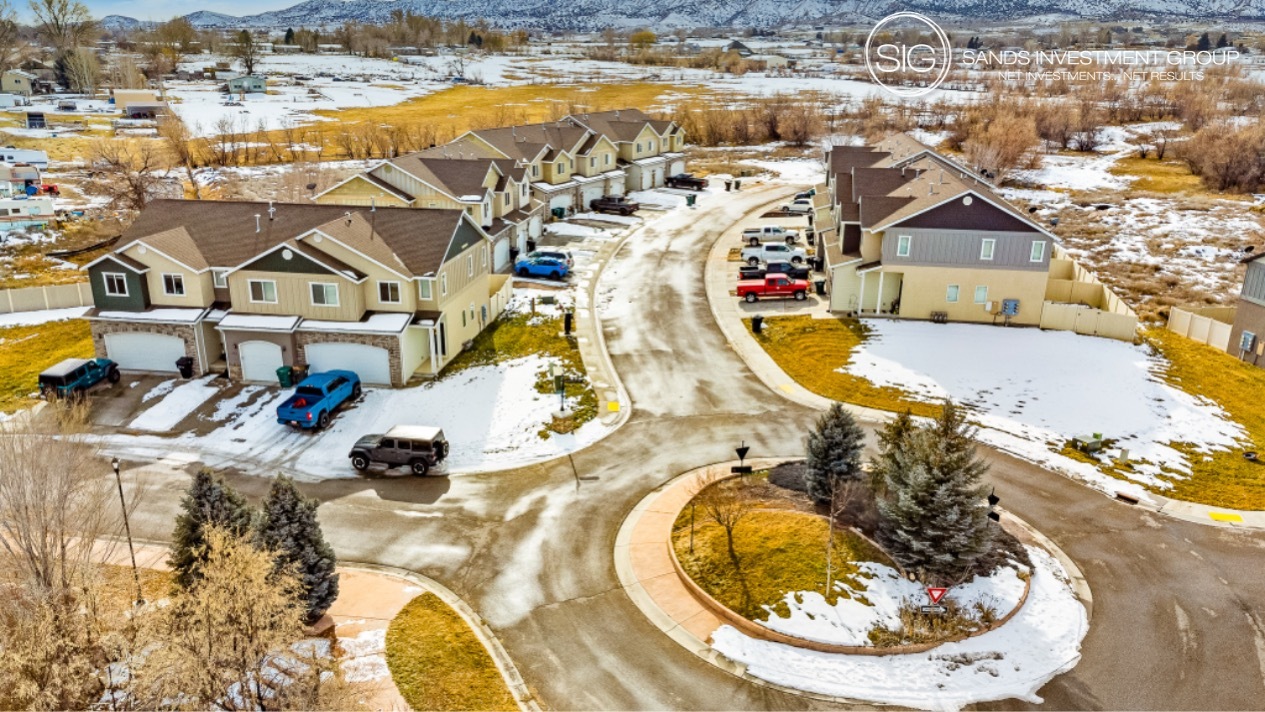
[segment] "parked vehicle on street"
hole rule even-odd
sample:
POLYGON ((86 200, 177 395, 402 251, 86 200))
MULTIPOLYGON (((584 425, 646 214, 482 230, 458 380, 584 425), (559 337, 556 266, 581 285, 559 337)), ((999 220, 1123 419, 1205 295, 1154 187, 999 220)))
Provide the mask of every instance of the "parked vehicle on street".
POLYGON ((521 277, 536 277, 557 280, 564 279, 569 273, 570 268, 565 261, 550 257, 530 257, 519 259, 515 264, 515 272, 521 277))
POLYGON ((810 189, 809 191, 797 193, 794 200, 807 199, 811 199, 816 195, 815 189, 810 189))
POLYGON ((741 252, 742 260, 751 266, 756 266, 763 262, 790 262, 794 264, 801 264, 807 261, 807 255, 804 249, 780 243, 772 243, 756 246, 744 247, 741 252))
POLYGON ((760 280, 739 281, 737 290, 737 294, 750 304, 762 299, 781 299, 792 298, 798 301, 805 300, 809 289, 809 283, 804 280, 795 280, 783 274, 771 274, 760 280))
POLYGON ((789 262, 773 262, 760 266, 752 266, 744 265, 739 268, 739 280, 763 280, 767 275, 778 274, 784 274, 793 279, 808 279, 810 275, 810 269, 806 266, 793 264, 789 262))
POLYGON ((621 196, 605 196, 600 198, 596 198, 590 201, 590 209, 596 212, 603 213, 612 213, 624 216, 631 215, 640 209, 640 204, 629 200, 621 196))
POLYGON ((277 423, 307 430, 324 429, 329 425, 333 412, 343 404, 360 396, 362 388, 359 376, 355 372, 344 370, 334 370, 308 375, 296 388, 295 394, 278 406, 276 411, 277 423))
POLYGON ((812 198, 798 198, 792 202, 782 206, 782 211, 795 213, 806 214, 812 213, 814 209, 812 198))
POLYGON ((756 246, 762 243, 772 243, 779 242, 787 244, 793 244, 800 238, 800 233, 796 230, 792 230, 779 226, 766 225, 759 227, 744 229, 742 237, 744 242, 752 246, 756 246))
POLYGON ((527 256, 528 259, 540 258, 540 257, 556 259, 565 263, 568 268, 574 268, 574 263, 573 258, 570 252, 559 250, 536 250, 531 252, 527 256))
POLYGON ((706 190, 708 183, 706 179, 696 177, 688 173, 683 173, 666 177, 665 184, 668 187, 685 189, 699 191, 706 190))
POLYGON ((407 466, 415 476, 423 476, 446 459, 449 447, 442 430, 436 427, 401 425, 392 428, 384 434, 374 434, 360 437, 349 454, 353 468, 360 472, 368 469, 371 464, 378 463, 386 464, 388 468, 407 466))
POLYGON ((121 378, 118 366, 113 360, 101 358, 91 359, 73 359, 67 359, 44 371, 38 376, 38 388, 41 396, 45 399, 80 396, 104 381, 115 385, 121 378))

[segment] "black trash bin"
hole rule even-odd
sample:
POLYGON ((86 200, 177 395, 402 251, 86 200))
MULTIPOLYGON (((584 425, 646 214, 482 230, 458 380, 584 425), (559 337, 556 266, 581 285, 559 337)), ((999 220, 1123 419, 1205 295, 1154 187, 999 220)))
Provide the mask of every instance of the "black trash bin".
POLYGON ((825 290, 826 280, 815 280, 814 283, 815 289, 817 295, 821 296, 825 296, 826 292, 825 290))
POLYGON ((309 370, 307 366, 299 366, 297 365, 292 367, 292 382, 296 385, 302 382, 307 377, 309 370))
POLYGON ((815 257, 812 258, 814 270, 820 272, 824 271, 824 257, 815 257))
POLYGON ((762 333, 762 326, 764 317, 760 315, 756 315, 752 317, 751 326, 752 332, 756 334, 762 333))
POLYGON ((528 239, 526 242, 526 248, 528 253, 534 252, 536 250, 537 244, 534 239, 528 239))
POLYGON ((574 313, 568 310, 564 314, 564 334, 568 336, 572 333, 573 329, 574 317, 574 313))
POLYGON ((181 377, 187 379, 192 378, 193 375, 194 359, 187 356, 176 359, 176 365, 181 377))

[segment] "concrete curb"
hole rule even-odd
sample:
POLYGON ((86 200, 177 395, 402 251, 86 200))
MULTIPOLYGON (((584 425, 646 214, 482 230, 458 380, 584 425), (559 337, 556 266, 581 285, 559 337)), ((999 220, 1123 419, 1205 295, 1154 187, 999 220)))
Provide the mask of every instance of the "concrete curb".
POLYGON ((1093 596, 1087 580, 1078 565, 1054 542, 1041 532, 1025 521, 1012 513, 1000 507, 994 507, 1004 522, 1012 523, 1019 528, 1032 539, 1035 544, 1055 557, 1067 572, 1072 587, 1075 594, 1085 608, 1087 616, 1087 623, 1092 623, 1093 613, 1093 596))
POLYGON ((434 594, 458 613, 488 652, 519 708, 523 712, 540 712, 541 708, 534 698, 514 663, 493 631, 465 601, 452 591, 438 582, 418 573, 395 567, 364 563, 347 563, 344 568, 390 575, 413 583, 434 594))

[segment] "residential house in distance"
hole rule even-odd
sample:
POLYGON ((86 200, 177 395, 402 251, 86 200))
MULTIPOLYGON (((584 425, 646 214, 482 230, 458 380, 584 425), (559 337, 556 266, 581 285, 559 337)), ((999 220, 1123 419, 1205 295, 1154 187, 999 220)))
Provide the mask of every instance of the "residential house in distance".
POLYGON ((492 242, 493 271, 503 272, 510 270, 513 253, 527 251, 527 241, 541 235, 543 206, 532 198, 526 167, 512 160, 501 158, 458 157, 458 152, 444 149, 412 154, 387 160, 364 173, 356 175, 316 196, 316 203, 331 205, 388 206, 425 209, 464 210, 489 236, 492 242))
POLYGON ((1245 259, 1246 269, 1243 285, 1235 312, 1234 319, 1226 352, 1242 360, 1265 368, 1265 258, 1265 252, 1261 252, 1245 259))
POLYGON ((29 97, 36 93, 37 77, 32 73, 18 69, 11 69, 0 74, 0 91, 25 97, 29 97))
POLYGON ((254 93, 266 93, 267 89, 266 78, 252 75, 243 75, 228 79, 225 86, 227 92, 234 95, 254 93))
POLYGON ((157 200, 150 203, 109 253, 86 265, 96 307, 88 313, 96 355, 113 359, 125 370, 174 372, 177 358, 192 358, 196 374, 225 370, 232 380, 273 382, 282 365, 304 365, 313 370, 351 369, 366 383, 401 386, 415 376, 434 376, 504 309, 511 289, 509 276, 492 274, 489 239, 466 211, 244 202, 157 200))
POLYGON ((738 40, 734 40, 723 47, 723 52, 733 52, 742 57, 749 57, 756 53, 744 43, 738 40))
POLYGON ((831 311, 860 315, 1066 328, 1131 340, 1137 317, 1090 274, 1065 257, 1054 235, 1002 199, 987 181, 906 135, 900 133, 872 146, 833 146, 826 155, 829 208, 824 218, 818 214, 819 250, 827 270, 831 311), (1093 312, 1093 328, 1082 318, 1081 307, 1093 312))

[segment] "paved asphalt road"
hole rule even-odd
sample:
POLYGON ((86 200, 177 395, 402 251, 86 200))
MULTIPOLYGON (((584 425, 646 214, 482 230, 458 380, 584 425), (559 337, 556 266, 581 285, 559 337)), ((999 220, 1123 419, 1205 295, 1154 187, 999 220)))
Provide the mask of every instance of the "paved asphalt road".
MULTIPOLYGON (((790 191, 767 187, 704 202, 688 219, 643 227, 631 236, 601 284, 607 303, 634 305, 603 319, 609 351, 635 405, 632 419, 612 436, 570 458, 509 472, 445 478, 387 478, 331 481, 303 487, 324 502, 319 512, 326 532, 342 559, 404 567, 438 579, 466 599, 493 627, 544 706, 559 709, 796 709, 822 707, 821 703, 740 680, 697 659, 651 625, 619 588, 612 557, 615 534, 626 513, 647 491, 687 469, 732 458, 732 448, 744 438, 758 456, 800 456, 804 433, 816 414, 765 389, 726 344, 707 306, 703 283, 703 255, 720 233, 746 214, 790 191)), ((1082 567, 1094 594, 1094 617, 1079 666, 1041 690, 1049 709, 1265 709, 1265 536, 1200 526, 1147 514, 1017 459, 986 451, 1003 505, 1057 542, 1082 567)), ((138 535, 166 540, 187 475, 152 465, 139 472, 144 500, 132 523, 138 535)), ((261 497, 268 483, 257 473, 228 473, 234 485, 261 497)), ((981 708, 1024 707, 1013 700, 981 708)))

